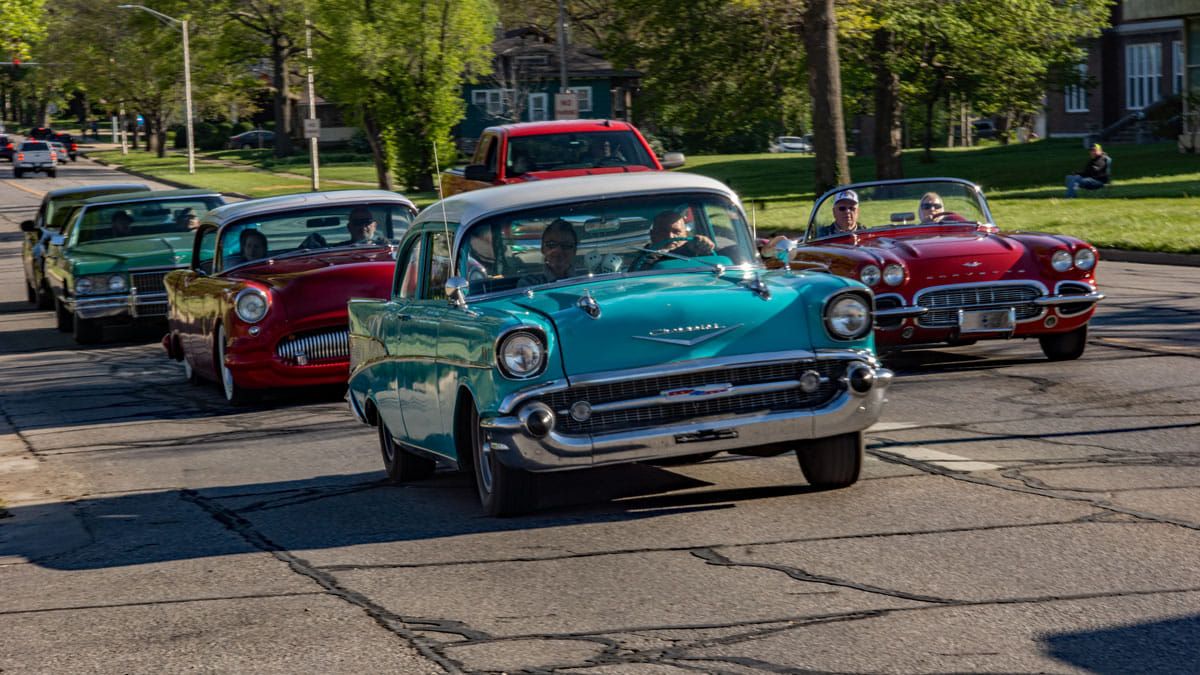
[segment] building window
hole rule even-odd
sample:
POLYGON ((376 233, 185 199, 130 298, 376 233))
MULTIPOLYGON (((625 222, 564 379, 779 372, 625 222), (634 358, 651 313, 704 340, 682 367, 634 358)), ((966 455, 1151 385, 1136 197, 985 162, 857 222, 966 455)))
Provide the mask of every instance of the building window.
POLYGON ((1065 112, 1070 113, 1081 113, 1088 112, 1088 93, 1086 88, 1083 84, 1087 75, 1087 63, 1077 65, 1079 81, 1082 83, 1078 85, 1070 85, 1064 89, 1065 112))
POLYGON ((541 54, 539 55, 520 55, 515 58, 516 64, 518 68, 527 68, 533 66, 545 66, 549 64, 549 60, 548 55, 541 54))
POLYGON ((544 93, 534 93, 529 95, 528 99, 529 111, 529 121, 544 121, 549 119, 548 104, 548 94, 544 93))
POLYGON ((567 90, 573 92, 577 95, 579 106, 579 112, 582 113, 592 112, 592 87, 572 87, 567 90))
POLYGON ((487 114, 491 116, 498 116, 503 114, 511 105, 514 94, 514 90, 508 89, 484 89, 472 91, 472 104, 477 106, 486 110, 487 114))
POLYGON ((1172 45, 1173 61, 1173 92, 1179 94, 1183 94, 1184 61, 1183 46, 1182 41, 1173 41, 1172 45))
POLYGON ((1140 110, 1158 100, 1159 96, 1161 72, 1161 46, 1157 43, 1126 45, 1126 107, 1130 110, 1140 110))

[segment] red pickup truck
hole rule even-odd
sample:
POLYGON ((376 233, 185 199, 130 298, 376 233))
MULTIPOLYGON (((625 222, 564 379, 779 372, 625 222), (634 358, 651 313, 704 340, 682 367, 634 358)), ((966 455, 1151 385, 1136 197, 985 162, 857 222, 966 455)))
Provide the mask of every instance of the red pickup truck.
POLYGON ((470 165, 444 171, 441 178, 443 197, 484 187, 529 181, 597 174, 663 170, 683 166, 685 159, 681 153, 666 153, 660 160, 637 129, 629 123, 610 120, 584 119, 521 123, 490 127, 482 133, 470 165))

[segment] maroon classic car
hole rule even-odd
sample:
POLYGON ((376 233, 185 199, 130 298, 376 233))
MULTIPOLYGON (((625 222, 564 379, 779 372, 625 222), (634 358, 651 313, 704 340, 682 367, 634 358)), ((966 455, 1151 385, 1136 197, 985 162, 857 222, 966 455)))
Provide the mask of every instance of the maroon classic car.
POLYGON ((830 272, 862 281, 876 292, 876 342, 880 351, 941 344, 960 345, 983 339, 1037 338, 1045 355, 1053 361, 1079 358, 1086 347, 1087 325, 1102 294, 1097 291, 1095 269, 1098 258, 1096 247, 1071 236, 1026 232, 999 232, 979 187, 962 179, 938 178, 859 183, 832 190, 816 201, 804 238, 798 242, 776 237, 763 256, 806 268, 827 268, 830 272))
POLYGON ((209 211, 196 232, 190 268, 174 271, 166 277, 169 331, 162 341, 169 357, 182 361, 189 381, 217 380, 230 403, 246 402, 262 389, 347 383, 349 362, 347 302, 351 297, 390 298, 395 265, 394 245, 417 213, 413 203, 399 194, 373 189, 302 194, 240 202, 209 211))

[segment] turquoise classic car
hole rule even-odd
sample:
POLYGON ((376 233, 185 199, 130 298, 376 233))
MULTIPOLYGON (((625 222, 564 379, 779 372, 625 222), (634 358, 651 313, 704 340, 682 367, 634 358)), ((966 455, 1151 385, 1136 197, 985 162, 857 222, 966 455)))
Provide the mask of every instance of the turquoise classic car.
POLYGON ((220 194, 205 190, 165 190, 97 196, 80 201, 61 233, 50 238, 46 249, 44 267, 45 284, 53 294, 58 330, 73 332, 76 342, 85 345, 101 340, 103 326, 143 319, 163 320, 168 309, 163 277, 172 270, 187 266, 190 261, 195 229, 203 215, 226 202, 220 194))
POLYGON ((717 181, 680 172, 572 178, 466 192, 425 208, 400 244, 390 299, 352 299, 349 308, 351 355, 349 406, 360 421, 377 427, 386 472, 392 481, 419 480, 440 465, 473 471, 484 510, 491 515, 515 514, 537 506, 535 474, 629 462, 700 460, 722 451, 759 456, 794 451, 806 480, 820 487, 847 487, 860 477, 864 429, 877 421, 892 374, 877 363, 873 349, 873 295, 861 282, 814 271, 764 270, 737 195, 717 181))

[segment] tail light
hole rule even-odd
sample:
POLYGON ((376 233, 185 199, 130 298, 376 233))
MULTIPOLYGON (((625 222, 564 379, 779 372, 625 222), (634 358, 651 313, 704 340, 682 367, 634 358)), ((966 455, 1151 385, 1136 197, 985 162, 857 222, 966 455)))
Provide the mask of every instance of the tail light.
POLYGON ((77 150, 77 143, 72 142, 70 145, 70 150, 73 150, 71 151, 77 150))
POLYGON ((50 151, 50 159, 52 160, 56 160, 57 158, 57 153, 54 151, 50 151))
POLYGON ((6 149, 9 150, 13 150, 14 148, 14 144, 10 142, 6 145, 6 149))
POLYGON ((23 161, 24 159, 24 154, 22 153, 18 153, 17 158, 18 161, 23 161))

